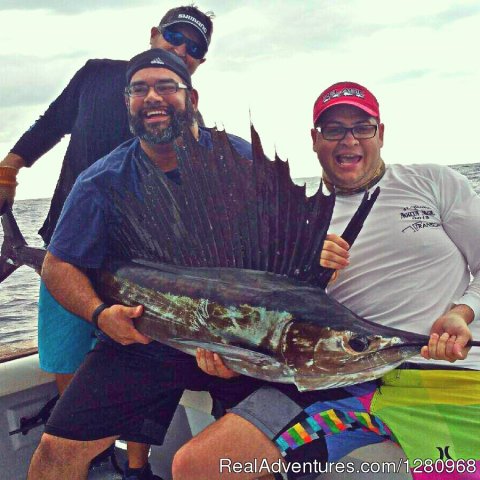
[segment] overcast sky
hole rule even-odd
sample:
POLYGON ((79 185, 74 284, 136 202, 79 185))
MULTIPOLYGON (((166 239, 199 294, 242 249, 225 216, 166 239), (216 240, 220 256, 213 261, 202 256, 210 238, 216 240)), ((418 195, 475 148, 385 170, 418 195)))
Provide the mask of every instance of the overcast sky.
MULTIPOLYGON (((248 138, 250 115, 260 134, 267 154, 272 156, 275 148, 281 158, 289 159, 293 177, 319 176, 318 162, 311 148, 310 132, 313 101, 324 88, 337 81, 350 80, 359 82, 370 88, 380 101, 382 121, 386 124, 384 158, 389 163, 475 163, 480 161, 478 148, 480 100, 480 66, 478 51, 480 40, 480 2, 476 0, 321 0, 234 0, 198 0, 199 9, 215 11, 214 34, 207 61, 195 74, 193 81, 200 94, 200 107, 207 124, 225 127, 228 131, 248 138)), ((0 156, 5 155, 19 137, 59 94, 74 73, 90 58, 126 59, 148 48, 150 27, 157 24, 167 9, 181 4, 173 1, 127 0, 22 0, 0 0, 0 116, 0 156)), ((56 182, 67 141, 65 139, 32 167, 20 172, 17 198, 51 197, 56 182)))

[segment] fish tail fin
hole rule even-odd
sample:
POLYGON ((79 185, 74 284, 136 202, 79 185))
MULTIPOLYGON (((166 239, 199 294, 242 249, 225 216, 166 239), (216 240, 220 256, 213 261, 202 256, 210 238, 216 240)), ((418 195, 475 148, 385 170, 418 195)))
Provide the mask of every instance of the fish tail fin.
POLYGON ((21 233, 10 207, 7 207, 2 214, 1 221, 4 235, 3 242, 0 253, 0 283, 13 273, 17 269, 24 263, 17 257, 17 252, 19 248, 26 246, 26 241, 21 233))

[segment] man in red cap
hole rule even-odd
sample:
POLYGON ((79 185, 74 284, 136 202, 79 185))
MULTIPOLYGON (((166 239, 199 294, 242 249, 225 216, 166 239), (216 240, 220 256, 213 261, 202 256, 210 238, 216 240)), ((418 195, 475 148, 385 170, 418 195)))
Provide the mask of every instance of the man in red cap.
POLYGON ((421 354, 384 377, 381 389, 375 394, 370 411, 387 423, 410 461, 414 478, 429 472, 428 464, 440 466, 429 470, 434 478, 450 478, 447 472, 439 472, 444 460, 454 461, 453 475, 460 473, 477 474, 464 478, 479 478, 480 470, 478 432, 480 425, 480 350, 474 348, 470 353, 466 345, 471 338, 480 338, 480 251, 477 244, 480 233, 480 198, 473 190, 467 179, 450 168, 434 164, 416 165, 385 165, 380 154, 384 139, 384 126, 380 119, 379 105, 374 95, 363 86, 350 82, 342 82, 331 86, 320 95, 314 106, 312 140, 322 168, 325 186, 337 195, 330 231, 321 254, 321 265, 335 269, 340 275, 328 289, 329 294, 366 319, 404 330, 430 335, 430 343, 422 348, 421 354), (363 192, 376 185, 380 186, 380 195, 359 237, 351 248, 337 233, 343 231, 346 217, 354 210, 363 192), (470 459, 470 470, 462 470, 463 466, 454 462, 459 459, 470 459), (457 362, 454 368, 446 362, 457 362))
MULTIPOLYGON (((451 471, 478 475, 461 478, 480 478, 480 460, 478 433, 480 426, 480 352, 476 349, 467 356, 466 344, 473 337, 480 338, 479 318, 480 312, 480 199, 463 176, 448 168, 435 165, 385 165, 380 154, 384 139, 384 128, 375 96, 364 87, 354 82, 340 82, 326 89, 315 102, 311 135, 323 172, 323 183, 337 196, 330 232, 342 232, 358 207, 365 191, 380 185, 381 193, 352 249, 339 235, 328 234, 321 257, 320 265, 342 271, 328 289, 330 295, 366 319, 400 329, 430 335, 429 345, 422 348, 422 355, 384 377, 381 389, 377 390, 377 382, 367 382, 349 387, 300 393, 290 385, 271 385, 259 389, 181 449, 174 458, 173 480, 214 479, 251 479, 257 478, 311 479, 328 470, 326 463, 336 462, 353 450, 364 445, 396 439, 404 449, 414 476, 432 473, 436 479, 449 478, 443 460, 450 459, 451 471), (446 363, 461 360, 455 368, 446 363)), ((198 358, 200 367, 209 373, 225 377, 231 375, 218 358, 204 351, 198 358)))

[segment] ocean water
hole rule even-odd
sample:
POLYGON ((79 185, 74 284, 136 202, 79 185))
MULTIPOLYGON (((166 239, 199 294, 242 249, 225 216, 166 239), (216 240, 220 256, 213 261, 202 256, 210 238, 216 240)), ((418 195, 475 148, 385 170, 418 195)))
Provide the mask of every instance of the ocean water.
MULTIPOLYGON (((37 302, 38 298, 39 278, 35 272, 28 267, 23 266, 18 269, 8 278, 0 284, 0 353, 13 347, 20 348, 25 348, 36 346, 37 302)), ((36 199, 34 200, 20 200, 15 202, 14 213, 20 229, 29 245, 43 247, 43 241, 37 233, 47 214, 51 199, 36 199)), ((3 243, 3 230, 0 234, 0 243, 3 243)))
MULTIPOLYGON (((39 277, 33 270, 27 267, 21 267, 0 285, 0 356, 22 349, 36 346, 37 304, 38 297, 39 277)), ((43 223, 50 203, 50 199, 37 199, 33 200, 22 200, 15 202, 14 213, 21 231, 29 245, 42 247, 43 243, 37 232, 43 223)), ((453 167, 469 178, 476 192, 480 194, 480 163, 475 164, 457 165, 453 167)), ((295 179, 298 184, 306 184, 307 194, 312 195, 318 189, 320 178, 316 177, 295 179)), ((3 232, 0 232, 0 243, 3 243, 3 232)))

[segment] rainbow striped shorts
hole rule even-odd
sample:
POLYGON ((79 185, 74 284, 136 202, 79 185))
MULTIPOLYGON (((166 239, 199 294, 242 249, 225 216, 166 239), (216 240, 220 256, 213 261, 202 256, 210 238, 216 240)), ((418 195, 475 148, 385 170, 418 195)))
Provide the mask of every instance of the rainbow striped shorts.
POLYGON ((307 467, 316 464, 324 465, 328 462, 335 462, 357 448, 391 439, 391 433, 388 427, 379 419, 369 413, 371 400, 378 386, 376 382, 368 382, 350 387, 299 393, 295 386, 278 384, 262 387, 229 411, 242 417, 257 427, 275 443, 287 464, 298 464, 306 466, 296 472, 292 470, 278 478, 299 479, 305 480, 315 478, 319 475, 315 470, 309 471, 307 467))

